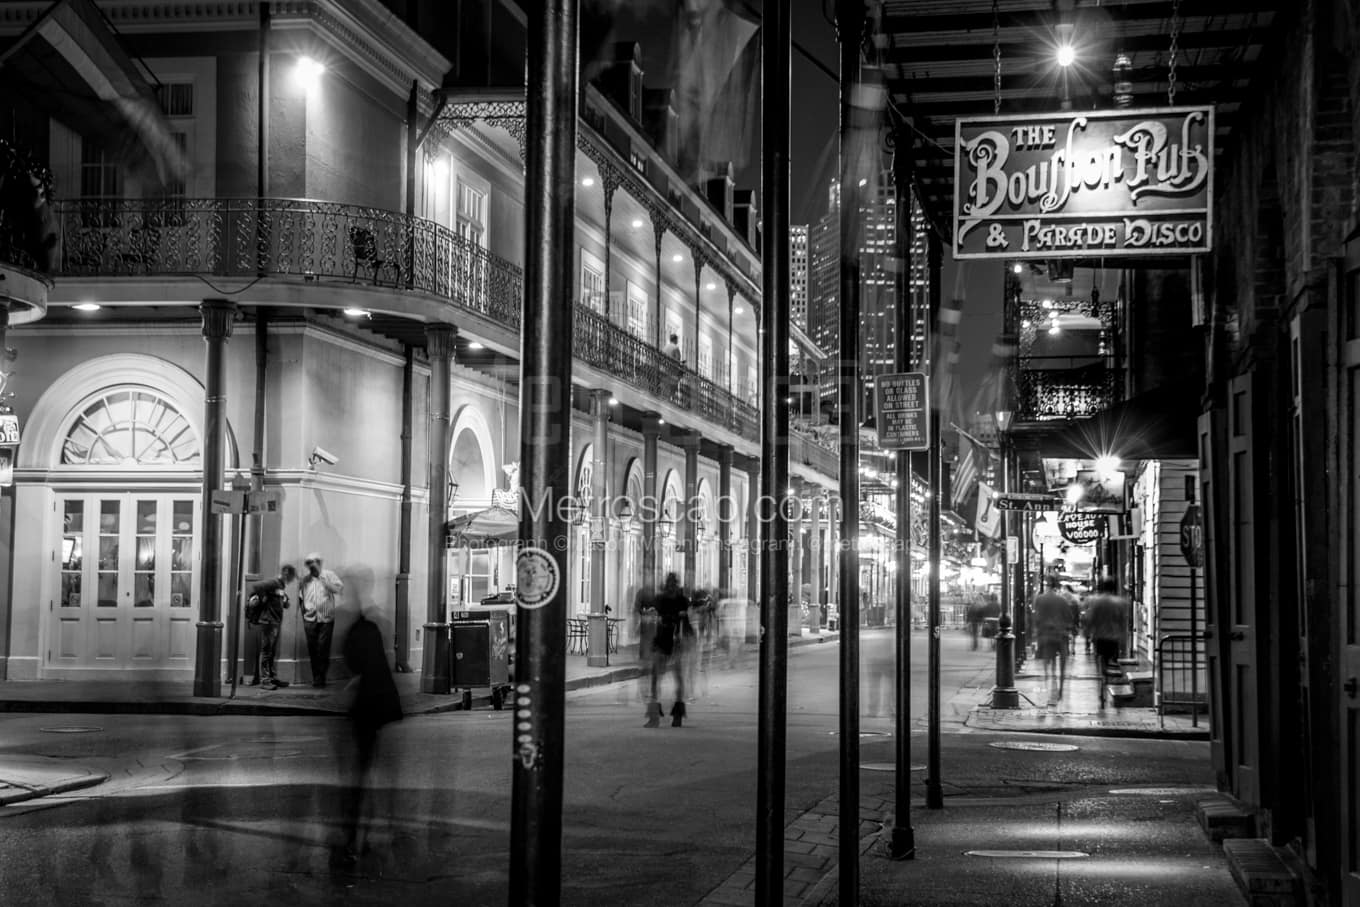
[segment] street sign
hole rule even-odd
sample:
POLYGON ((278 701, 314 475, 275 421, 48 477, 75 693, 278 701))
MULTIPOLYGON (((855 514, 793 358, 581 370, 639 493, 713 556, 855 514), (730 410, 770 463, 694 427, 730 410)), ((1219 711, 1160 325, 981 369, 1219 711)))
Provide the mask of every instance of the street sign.
POLYGON ((929 449, 928 386, 926 374, 919 372, 880 375, 876 382, 876 424, 880 448, 886 449, 916 451, 929 449))
POLYGON ((1202 526, 1200 520, 1200 507, 1195 504, 1189 504, 1180 524, 1180 545, 1183 556, 1191 567, 1202 567, 1204 558, 1202 526))
POLYGON ((1051 511, 1063 509, 1064 502, 1061 498, 1051 495, 1032 493, 1011 493, 996 495, 995 504, 996 508, 1003 511, 1051 511))
POLYGON ((246 503, 246 513, 274 513, 278 511, 282 500, 282 489, 265 489, 264 490, 247 492, 246 503))
POLYGON ((215 514, 224 514, 228 513, 239 514, 244 513, 246 509, 246 492, 229 490, 215 490, 211 492, 210 511, 215 514))
POLYGON ((1105 516, 1099 513, 1084 511, 1068 511, 1059 515, 1058 524, 1060 533, 1071 544, 1088 544, 1099 540, 1104 527, 1105 516))

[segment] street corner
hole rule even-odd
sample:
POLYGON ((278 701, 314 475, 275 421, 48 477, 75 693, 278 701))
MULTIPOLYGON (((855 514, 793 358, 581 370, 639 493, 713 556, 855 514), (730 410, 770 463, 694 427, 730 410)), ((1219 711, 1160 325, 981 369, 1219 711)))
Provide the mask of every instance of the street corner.
POLYGON ((72 764, 63 760, 32 756, 19 757, 0 757, 0 808, 48 796, 100 785, 109 779, 109 774, 72 764))

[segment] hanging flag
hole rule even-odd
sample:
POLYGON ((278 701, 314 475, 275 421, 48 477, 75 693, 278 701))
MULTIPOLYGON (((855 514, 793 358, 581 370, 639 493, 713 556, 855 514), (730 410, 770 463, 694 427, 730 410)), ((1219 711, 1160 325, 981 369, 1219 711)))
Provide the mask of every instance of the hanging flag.
POLYGON ((951 498, 952 508, 957 514, 970 495, 978 479, 978 469, 976 447, 968 437, 960 435, 960 440, 963 451, 955 473, 951 498))
POLYGON ((684 179, 693 183, 715 172, 715 165, 730 163, 739 168, 744 165, 758 144, 759 105, 759 45, 757 24, 737 13, 721 0, 710 0, 706 2, 677 4, 673 78, 679 160, 677 168, 684 179))
POLYGON ((995 495, 992 487, 984 483, 979 483, 977 505, 975 521, 975 528, 978 534, 990 538, 999 537, 1001 521, 1001 512, 995 507, 995 495))

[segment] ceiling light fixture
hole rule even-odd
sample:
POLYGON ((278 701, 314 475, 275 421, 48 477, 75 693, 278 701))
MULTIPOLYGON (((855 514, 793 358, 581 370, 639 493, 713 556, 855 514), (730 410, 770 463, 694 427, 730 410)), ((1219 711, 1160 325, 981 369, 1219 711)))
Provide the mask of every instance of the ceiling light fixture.
POLYGON ((581 181, 581 185, 588 188, 593 186, 595 182, 593 177, 585 176, 581 181))
POLYGON ((371 313, 365 309, 357 307, 347 307, 343 309, 343 313, 347 316, 352 317, 362 317, 371 318, 371 313))
POLYGON ((83 302, 74 305, 73 308, 80 311, 87 312, 99 311, 102 307, 100 304, 92 302, 83 302))

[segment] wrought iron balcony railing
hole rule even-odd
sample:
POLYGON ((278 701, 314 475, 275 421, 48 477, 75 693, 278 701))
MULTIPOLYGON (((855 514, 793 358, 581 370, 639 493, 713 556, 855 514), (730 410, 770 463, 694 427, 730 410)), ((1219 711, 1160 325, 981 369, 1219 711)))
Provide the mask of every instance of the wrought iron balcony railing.
MULTIPOLYGON (((60 242, 55 273, 68 276, 171 276, 176 275, 261 276, 340 279, 429 292, 512 330, 519 330, 524 278, 519 267, 434 222, 385 210, 309 200, 277 199, 75 199, 56 204, 60 242)), ((627 383, 753 440, 759 440, 760 423, 756 409, 585 307, 577 307, 574 331, 575 355, 627 383)), ((791 442, 794 459, 835 475, 837 454, 800 439, 791 442)))
POLYGON ((1075 368, 1025 368, 1023 360, 1017 374, 1019 398, 1015 418, 1017 422, 1038 422, 1089 417, 1110 408, 1117 402, 1115 370, 1102 362, 1075 368))
POLYGON ((666 400, 698 414, 711 423, 723 426, 750 440, 759 440, 760 425, 757 410, 688 368, 614 324, 602 315, 581 304, 575 308, 574 335, 574 352, 577 357, 660 399, 666 400))

